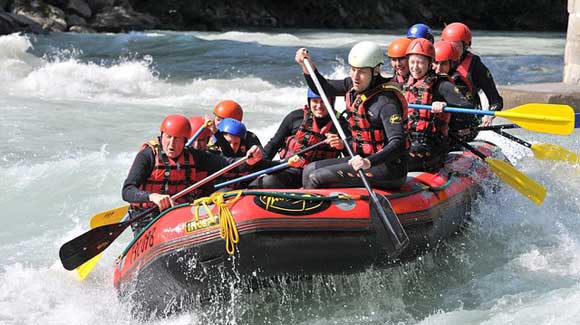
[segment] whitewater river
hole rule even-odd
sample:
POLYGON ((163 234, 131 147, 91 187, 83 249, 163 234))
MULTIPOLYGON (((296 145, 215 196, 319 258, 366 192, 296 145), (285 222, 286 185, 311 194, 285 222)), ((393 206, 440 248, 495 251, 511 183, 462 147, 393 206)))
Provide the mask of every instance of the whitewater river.
MULTIPOLYGON (((318 67, 327 77, 346 77, 348 48, 360 40, 374 40, 385 49, 396 33, 299 31, 205 33, 207 32, 160 32, 86 35, 66 34, 0 37, 0 189, 0 324, 126 324, 139 323, 127 314, 128 307, 119 301, 112 284, 112 271, 115 259, 131 238, 129 231, 114 242, 87 280, 80 282, 74 273, 62 269, 57 252, 63 243, 87 230, 91 215, 122 205, 121 186, 139 145, 156 136, 161 119, 169 113, 205 114, 221 99, 232 98, 243 104, 247 125, 266 143, 286 113, 303 105, 306 91, 301 73, 293 58, 297 47, 308 46, 318 67)), ((316 324, 368 323, 421 324, 580 324, 580 168, 566 164, 535 160, 529 150, 487 132, 481 136, 502 146, 516 167, 543 184, 549 191, 544 204, 538 207, 507 186, 476 203, 471 227, 462 235, 410 263, 387 270, 370 270, 358 275, 318 277, 306 283, 291 283, 251 293, 234 291, 230 300, 172 318, 152 321, 161 324, 218 323, 293 323, 316 324)), ((482 56, 499 84, 561 81, 565 35, 545 33, 491 33, 475 31, 474 51, 482 56)), ((513 132, 531 142, 554 143, 580 153, 579 133, 564 137, 519 130, 513 132)))

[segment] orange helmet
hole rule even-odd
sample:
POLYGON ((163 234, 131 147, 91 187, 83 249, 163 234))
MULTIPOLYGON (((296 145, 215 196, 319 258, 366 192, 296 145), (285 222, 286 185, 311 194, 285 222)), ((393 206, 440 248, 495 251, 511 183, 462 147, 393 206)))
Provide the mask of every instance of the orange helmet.
POLYGON ((398 58, 405 57, 406 53, 406 51, 412 40, 407 38, 398 38, 394 40, 393 40, 389 46, 387 53, 387 55, 391 58, 398 58))
POLYGON ((180 114, 174 114, 172 115, 168 115, 162 122, 160 127, 160 131, 171 136, 189 138, 191 135, 191 125, 188 119, 184 116, 180 114))
POLYGON ((459 61, 459 51, 452 42, 446 41, 439 41, 434 44, 435 56, 435 62, 454 61, 459 61))
POLYGON ((410 43, 409 46, 406 51, 406 55, 415 54, 426 56, 433 59, 435 53, 434 48, 432 43, 426 39, 422 38, 417 38, 410 43))
POLYGON ((441 36, 441 40, 448 41, 462 41, 467 46, 471 46, 472 38, 471 32, 468 26, 462 23, 455 22, 446 26, 443 30, 441 36))
POLYGON ((232 118, 239 121, 242 121, 243 115, 243 110, 241 106, 236 102, 232 100, 223 100, 217 104, 214 108, 214 113, 217 117, 224 118, 232 118))
MULTIPOLYGON (((191 134, 189 138, 192 138, 193 136, 200 128, 204 126, 205 121, 203 117, 201 116, 194 116, 189 118, 189 119, 191 126, 191 134)), ((204 139, 209 138, 212 134, 211 130, 207 128, 205 128, 198 137, 198 139, 204 139)))

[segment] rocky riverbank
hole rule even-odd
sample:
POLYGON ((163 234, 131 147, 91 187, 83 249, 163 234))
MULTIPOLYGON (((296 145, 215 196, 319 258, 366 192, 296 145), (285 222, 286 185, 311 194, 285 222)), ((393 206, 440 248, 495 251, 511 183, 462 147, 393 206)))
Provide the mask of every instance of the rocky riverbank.
POLYGON ((511 0, 498 2, 493 0, 471 1, 441 1, 429 2, 414 0, 395 0, 386 2, 378 0, 288 1, 283 2, 262 0, 170 0, 166 1, 154 0, 0 0, 0 35, 20 31, 37 33, 55 31, 90 32, 117 32, 153 29, 186 30, 216 30, 251 27, 264 28, 357 28, 404 29, 416 22, 425 22, 437 29, 452 21, 463 21, 475 29, 503 30, 565 31, 568 17, 565 0, 511 0))

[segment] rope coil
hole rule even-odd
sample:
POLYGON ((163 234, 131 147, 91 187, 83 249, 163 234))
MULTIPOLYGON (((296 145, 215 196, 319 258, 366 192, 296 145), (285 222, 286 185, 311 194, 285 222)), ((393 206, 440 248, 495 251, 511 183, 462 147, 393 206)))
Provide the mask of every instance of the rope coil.
POLYGON ((202 206, 207 211, 209 218, 215 218, 209 206, 212 204, 218 207, 218 211, 220 230, 220 237, 225 241, 226 251, 229 255, 233 255, 235 251, 235 247, 239 240, 239 235, 234 218, 229 208, 239 200, 242 195, 242 190, 226 192, 218 192, 214 193, 208 197, 197 199, 191 204, 195 206, 195 220, 199 221, 199 210, 202 206), (227 201, 225 197, 228 197, 227 201))

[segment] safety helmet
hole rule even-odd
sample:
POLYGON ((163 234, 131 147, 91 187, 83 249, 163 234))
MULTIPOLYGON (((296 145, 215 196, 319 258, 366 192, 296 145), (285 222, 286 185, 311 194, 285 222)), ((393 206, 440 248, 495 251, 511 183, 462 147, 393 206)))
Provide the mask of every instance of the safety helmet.
POLYGON ((468 26, 462 23, 458 22, 454 22, 446 26, 443 30, 441 36, 441 40, 448 41, 462 41, 467 46, 471 46, 472 41, 472 37, 471 32, 468 26))
MULTIPOLYGON (((310 87, 308 87, 307 92, 307 101, 309 108, 310 106, 310 99, 313 98, 321 98, 321 96, 320 95, 315 93, 310 87)), ((334 104, 335 100, 335 97, 333 96, 327 96, 327 97, 331 104, 334 104)))
MULTIPOLYGON (((204 126, 205 121, 204 117, 200 116, 194 116, 189 118, 189 119, 191 126, 191 134, 189 138, 192 138, 199 129, 204 126)), ((200 134, 197 139, 204 139, 209 138, 212 134, 211 130, 210 129, 206 127, 200 134)))
POLYGON ((241 106, 235 101, 231 100, 223 100, 218 103, 214 108, 214 114, 218 117, 223 118, 221 119, 228 118, 232 118, 242 122, 243 116, 243 110, 241 106))
POLYGON ((432 44, 434 41, 434 37, 430 28, 428 25, 422 23, 418 23, 411 26, 408 30, 407 34, 407 38, 414 39, 419 38, 423 38, 429 40, 432 44))
POLYGON ((231 134, 237 136, 238 136, 243 139, 245 139, 247 130, 246 129, 245 125, 241 122, 232 118, 224 118, 219 124, 217 128, 220 132, 231 134))
POLYGON ((398 58, 405 57, 407 48, 412 41, 411 39, 405 38, 397 38, 390 43, 387 53, 388 57, 393 58, 398 58))
POLYGON ((412 41, 407 49, 406 54, 406 55, 415 54, 426 56, 432 59, 434 58, 434 49, 433 44, 426 39, 422 38, 417 38, 412 41))
POLYGON ((350 51, 348 57, 348 62, 350 66, 357 68, 373 68, 380 64, 384 64, 384 56, 382 51, 379 46, 374 43, 370 41, 363 41, 354 45, 350 51))
POLYGON ((439 41, 434 44, 435 56, 435 62, 454 61, 459 61, 459 52, 455 45, 451 42, 447 41, 439 41))
POLYGON ((169 115, 165 117, 161 124, 160 129, 161 132, 174 137, 180 137, 189 138, 191 134, 191 125, 188 119, 184 115, 178 114, 169 115))

